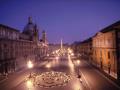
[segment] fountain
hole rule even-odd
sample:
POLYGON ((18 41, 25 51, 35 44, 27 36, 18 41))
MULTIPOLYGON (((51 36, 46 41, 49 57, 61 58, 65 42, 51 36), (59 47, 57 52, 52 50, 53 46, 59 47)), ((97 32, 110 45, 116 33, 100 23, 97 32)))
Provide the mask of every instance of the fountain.
POLYGON ((64 86, 71 80, 71 76, 66 74, 67 73, 61 72, 51 71, 49 72, 44 72, 35 76, 35 78, 34 82, 33 82, 35 86, 39 86, 45 88, 50 88, 60 86, 64 86))

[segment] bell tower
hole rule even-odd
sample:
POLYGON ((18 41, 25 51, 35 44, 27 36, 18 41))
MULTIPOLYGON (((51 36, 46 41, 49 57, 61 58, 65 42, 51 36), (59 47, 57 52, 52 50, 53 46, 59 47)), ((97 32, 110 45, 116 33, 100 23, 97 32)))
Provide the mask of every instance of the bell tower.
POLYGON ((46 33, 44 30, 42 33, 42 40, 45 44, 46 42, 47 44, 46 33))
POLYGON ((33 37, 33 41, 37 42, 39 39, 39 32, 37 28, 37 25, 35 23, 34 28, 33 37))

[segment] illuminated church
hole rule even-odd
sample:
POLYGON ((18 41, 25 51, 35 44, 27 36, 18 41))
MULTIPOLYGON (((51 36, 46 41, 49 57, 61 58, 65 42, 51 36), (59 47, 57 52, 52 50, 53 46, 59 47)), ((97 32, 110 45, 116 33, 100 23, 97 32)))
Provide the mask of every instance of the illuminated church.
POLYGON ((31 16, 30 18, 29 16, 27 24, 24 28, 22 32, 20 32, 20 30, 10 27, 6 25, 0 24, 0 73, 8 73, 13 72, 18 69, 23 67, 26 66, 26 61, 29 60, 33 60, 33 62, 40 61, 42 57, 43 57, 47 54, 48 46, 47 40, 46 37, 46 33, 44 30, 42 33, 42 37, 43 38, 39 39, 39 31, 37 25, 33 23, 31 16))

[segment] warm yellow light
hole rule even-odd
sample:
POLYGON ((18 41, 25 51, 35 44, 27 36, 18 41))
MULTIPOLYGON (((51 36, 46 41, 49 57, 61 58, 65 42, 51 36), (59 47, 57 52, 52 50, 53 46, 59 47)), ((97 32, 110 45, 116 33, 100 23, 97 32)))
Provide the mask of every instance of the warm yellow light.
POLYGON ((46 55, 49 56, 49 54, 46 55))
POLYGON ((58 58, 60 57, 56 57, 56 60, 60 59, 58 58))
POLYGON ((80 87, 78 80, 75 85, 74 83, 73 86, 75 89, 73 90, 81 90, 80 87))
POLYGON ((80 64, 80 60, 77 60, 77 64, 80 64))
POLYGON ((28 61, 27 64, 28 68, 33 68, 33 63, 30 61, 28 61))
POLYGON ((29 88, 29 89, 33 87, 33 83, 32 80, 28 80, 26 84, 27 84, 27 88, 29 88))
POLYGON ((46 67, 49 68, 52 66, 49 64, 47 64, 46 67))
POLYGON ((68 52, 71 53, 73 52, 72 49, 68 48, 68 52))
POLYGON ((74 56, 74 53, 71 53, 71 56, 74 56))
POLYGON ((69 53, 72 53, 72 50, 69 50, 69 53))

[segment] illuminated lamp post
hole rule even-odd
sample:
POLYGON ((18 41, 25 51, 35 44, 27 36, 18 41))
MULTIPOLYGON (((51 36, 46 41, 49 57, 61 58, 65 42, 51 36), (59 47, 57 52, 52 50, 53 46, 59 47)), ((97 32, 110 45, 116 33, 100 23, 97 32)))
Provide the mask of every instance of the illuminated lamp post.
MULTIPOLYGON (((29 69, 33 68, 34 65, 33 64, 30 60, 27 62, 27 65, 29 69)), ((31 77, 31 73, 30 71, 30 76, 28 77, 31 77)))

